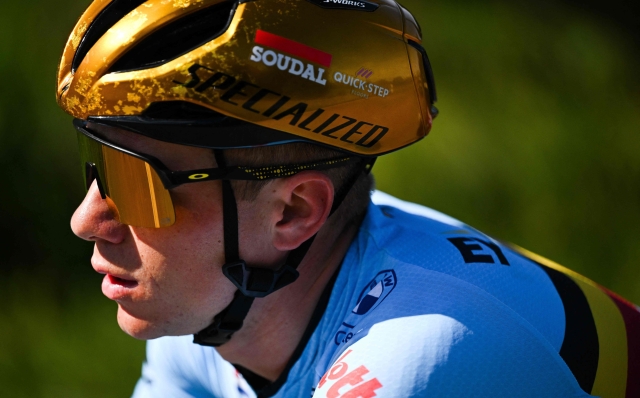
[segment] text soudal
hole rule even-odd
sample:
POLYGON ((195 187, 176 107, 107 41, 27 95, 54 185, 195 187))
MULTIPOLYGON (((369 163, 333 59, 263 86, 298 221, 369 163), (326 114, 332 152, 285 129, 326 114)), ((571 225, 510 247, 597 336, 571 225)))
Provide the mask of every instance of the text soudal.
POLYGON ((269 67, 276 67, 281 70, 322 85, 326 85, 326 81, 323 77, 325 72, 325 69, 317 67, 310 63, 306 63, 286 55, 270 50, 266 50, 262 47, 258 46, 254 46, 250 60, 256 62, 261 62, 269 67))

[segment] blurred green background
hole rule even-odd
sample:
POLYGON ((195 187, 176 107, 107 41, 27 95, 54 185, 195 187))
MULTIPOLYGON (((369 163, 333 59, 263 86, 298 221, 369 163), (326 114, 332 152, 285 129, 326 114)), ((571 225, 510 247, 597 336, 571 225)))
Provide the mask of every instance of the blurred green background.
MULTIPOLYGON (((419 144, 381 159, 376 168, 377 186, 391 194, 441 210, 499 239, 510 241, 562 263, 640 304, 640 141, 639 26, 626 2, 501 0, 483 2, 456 0, 406 0, 402 3, 418 15, 436 76, 441 113, 430 136, 419 144)), ((100 294, 100 277, 90 268, 91 245, 73 237, 68 220, 83 194, 77 163, 75 137, 68 117, 55 106, 55 71, 65 40, 88 0, 32 0, 23 2, 0 1, 0 175, 0 273, 0 298, 3 304, 0 314, 0 395, 10 397, 121 397, 130 395, 144 357, 144 344, 121 333, 115 321, 115 306, 100 294)))

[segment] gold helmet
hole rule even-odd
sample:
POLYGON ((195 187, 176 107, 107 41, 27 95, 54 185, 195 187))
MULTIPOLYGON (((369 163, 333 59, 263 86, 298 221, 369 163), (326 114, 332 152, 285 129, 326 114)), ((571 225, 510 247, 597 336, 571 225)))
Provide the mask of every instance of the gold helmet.
POLYGON ((421 45, 421 32, 414 16, 392 0, 95 0, 79 20, 66 45, 58 73, 57 98, 59 105, 74 117, 123 128, 161 140, 182 144, 222 149, 299 142, 309 142, 364 156, 375 156, 390 152, 415 142, 427 135, 437 111, 433 105, 436 100, 434 80, 426 53, 421 45))
POLYGON ((427 136, 435 113, 435 87, 428 58, 420 44, 421 32, 413 16, 393 0, 95 0, 78 22, 66 46, 58 74, 58 104, 75 118, 87 188, 96 181, 98 191, 118 220, 124 224, 158 228, 173 225, 175 214, 169 189, 179 185, 210 180, 222 180, 222 197, 225 263, 223 273, 238 289, 231 303, 205 329, 194 335, 194 343, 217 346, 225 343, 240 329, 254 299, 266 296, 296 280, 298 267, 314 240, 314 236, 290 252, 284 264, 276 270, 250 266, 239 257, 237 207, 230 179, 258 180, 283 177, 308 169, 322 170, 354 162, 351 178, 335 193, 332 212, 338 207, 361 173, 369 172, 376 156, 404 147, 427 136), (213 148, 217 165, 216 169, 171 171, 157 159, 122 148, 92 133, 87 122, 114 126, 173 143, 213 148), (351 153, 345 157, 322 160, 304 164, 257 167, 227 166, 223 149, 306 142, 351 153))

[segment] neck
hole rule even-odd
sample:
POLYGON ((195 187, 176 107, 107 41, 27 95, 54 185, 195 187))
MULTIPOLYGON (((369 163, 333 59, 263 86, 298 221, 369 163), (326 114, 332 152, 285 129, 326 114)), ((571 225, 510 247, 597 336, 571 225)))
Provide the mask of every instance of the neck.
POLYGON ((243 367, 271 381, 275 381, 282 373, 303 336, 314 311, 325 288, 340 265, 358 229, 357 225, 350 224, 346 226, 342 225, 341 233, 335 234, 335 229, 329 227, 321 230, 303 261, 298 268, 300 275, 296 282, 263 299, 256 299, 241 330, 235 333, 231 340, 217 350, 225 360, 243 367))

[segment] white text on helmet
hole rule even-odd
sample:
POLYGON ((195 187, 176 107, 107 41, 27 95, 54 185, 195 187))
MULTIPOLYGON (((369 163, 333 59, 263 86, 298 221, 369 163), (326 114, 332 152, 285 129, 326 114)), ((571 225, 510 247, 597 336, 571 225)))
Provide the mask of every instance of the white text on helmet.
POLYGON ((390 92, 390 90, 374 84, 366 82, 365 80, 354 77, 337 71, 334 75, 334 79, 336 82, 351 86, 359 90, 382 97, 386 97, 390 92))
POLYGON ((261 62, 269 67, 276 67, 281 70, 296 76, 300 76, 311 81, 322 85, 326 85, 326 81, 323 77, 325 70, 318 67, 316 72, 316 67, 310 63, 305 63, 297 59, 282 54, 272 50, 266 50, 262 47, 258 46, 254 46, 250 60, 256 62, 261 62))
POLYGON ((365 4, 361 2, 356 1, 344 0, 324 0, 324 3, 331 3, 338 4, 355 6, 364 8, 365 4))

